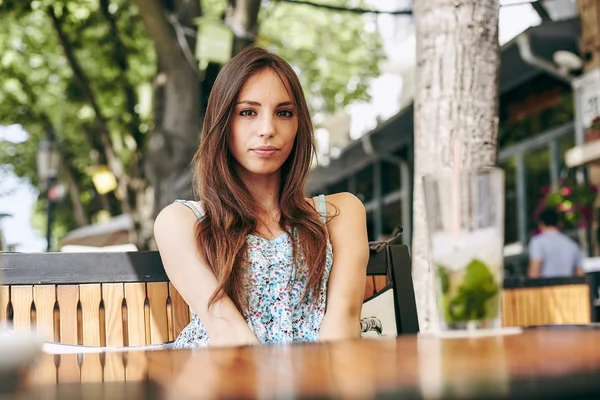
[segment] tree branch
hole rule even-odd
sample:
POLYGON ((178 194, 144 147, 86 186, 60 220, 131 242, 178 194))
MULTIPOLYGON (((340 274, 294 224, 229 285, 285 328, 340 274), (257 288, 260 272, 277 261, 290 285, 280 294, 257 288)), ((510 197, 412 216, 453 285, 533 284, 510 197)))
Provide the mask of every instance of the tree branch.
POLYGON ((237 55, 242 50, 255 42, 258 29, 258 15, 261 5, 261 0, 237 0, 234 2, 230 2, 227 9, 225 22, 233 31, 235 36, 233 46, 233 56, 237 55))
MULTIPOLYGON (((100 109, 87 77, 80 66, 75 56, 72 48, 62 28, 61 22, 54 12, 54 8, 51 6, 46 10, 52 21, 60 43, 76 80, 79 84, 88 102, 93 109, 96 115, 96 120, 99 127, 99 135, 106 154, 108 164, 110 169, 123 186, 121 193, 125 198, 127 197, 127 190, 125 190, 128 180, 123 168, 122 164, 115 152, 111 141, 107 122, 100 109)), ((127 203, 126 199, 123 203, 127 203)))
POLYGON ((126 108, 131 117, 128 127, 130 132, 132 132, 138 150, 140 151, 143 147, 143 137, 139 128, 141 123, 139 115, 135 110, 135 106, 137 102, 135 90, 127 78, 129 67, 129 63, 127 57, 127 49, 120 37, 115 17, 109 11, 109 6, 110 0, 100 0, 100 10, 104 18, 108 23, 113 46, 113 56, 121 73, 120 76, 120 83, 124 92, 126 108))
POLYGON ((175 32, 173 28, 168 21, 166 11, 163 7, 160 0, 133 0, 138 9, 147 31, 154 44, 157 55, 161 62, 168 63, 178 63, 184 56, 179 46, 175 32))

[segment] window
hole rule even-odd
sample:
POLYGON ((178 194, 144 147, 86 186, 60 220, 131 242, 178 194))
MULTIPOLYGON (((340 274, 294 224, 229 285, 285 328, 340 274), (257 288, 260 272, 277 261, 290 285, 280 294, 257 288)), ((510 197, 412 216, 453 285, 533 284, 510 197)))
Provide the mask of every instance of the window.
POLYGON ((402 217, 402 205, 401 201, 397 201, 383 206, 382 213, 382 235, 384 235, 386 239, 390 237, 395 227, 403 224, 402 217))
POLYGON ((551 128, 573 121, 574 117, 573 92, 570 86, 546 74, 541 74, 524 84, 502 95, 500 100, 499 111, 500 124, 498 144, 500 148, 504 148, 535 136, 551 128))
POLYGON ((526 154, 524 158, 525 166, 525 179, 526 205, 526 213, 527 223, 526 227, 528 235, 531 236, 537 228, 534 214, 540 203, 543 197, 542 193, 542 189, 551 185, 550 166, 550 154, 549 147, 545 147, 526 154))
POLYGON ((377 238, 374 237, 375 232, 374 219, 374 213, 372 212, 367 212, 366 216, 367 222, 367 227, 368 239, 369 241, 373 241, 377 238))
POLYGON ((566 152, 575 146, 575 139, 573 134, 569 134, 569 135, 559 140, 558 144, 560 160, 559 159, 560 171, 561 175, 566 175, 566 169, 565 156, 566 152))
POLYGON ((508 160, 499 164, 505 174, 505 215, 504 238, 504 243, 507 244, 515 243, 519 241, 518 232, 518 219, 516 173, 515 157, 513 157, 508 160))
POLYGON ((333 194, 343 192, 347 192, 348 190, 348 181, 349 180, 346 179, 334 184, 329 187, 329 192, 333 194))
POLYGON ((373 165, 369 165, 364 169, 357 173, 356 178, 357 190, 356 195, 364 204, 372 200, 374 196, 373 165))
POLYGON ((395 191, 400 189, 402 184, 401 180, 401 176, 400 169, 399 165, 385 161, 381 162, 382 184, 382 193, 384 196, 395 191))

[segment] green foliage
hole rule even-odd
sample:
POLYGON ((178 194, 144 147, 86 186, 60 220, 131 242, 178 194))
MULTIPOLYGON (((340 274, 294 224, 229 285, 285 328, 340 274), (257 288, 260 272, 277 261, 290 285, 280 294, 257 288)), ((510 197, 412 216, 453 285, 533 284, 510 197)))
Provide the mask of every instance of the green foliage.
MULTIPOLYGON (((64 33, 66 43, 83 71, 102 117, 106 122, 117 155, 127 172, 135 167, 136 157, 143 156, 147 134, 152 128, 152 116, 143 112, 142 104, 149 104, 148 88, 155 74, 157 62, 153 44, 135 7, 127 0, 109 0, 109 16, 102 12, 100 1, 48 0, 28 1, 0 0, 0 96, 0 125, 21 124, 28 133, 30 139, 19 144, 0 140, 0 165, 10 165, 17 176, 37 185, 35 154, 38 142, 52 130, 72 178, 76 181, 85 210, 90 219, 101 207, 101 201, 86 171, 91 165, 106 163, 103 146, 100 140, 101 121, 91 105, 82 84, 77 79, 68 61, 51 16, 53 11, 64 33), (117 35, 112 29, 111 18, 116 25, 117 35)), ((383 55, 378 32, 366 29, 366 17, 349 13, 339 13, 298 5, 270 2, 261 9, 259 39, 258 43, 281 55, 295 67, 300 76, 312 111, 333 111, 354 101, 368 99, 367 86, 369 78, 378 75, 378 64, 383 55)), ((65 233, 75 227, 71 201, 68 197, 56 207, 55 229, 65 233)), ((201 0, 204 17, 220 20, 227 5, 227 0, 201 0)), ((111 212, 120 212, 116 198, 111 194, 111 212)), ((330 4, 349 5, 350 0, 328 0, 330 4)), ((41 197, 36 208, 41 213, 45 208, 45 201, 41 197)), ((43 227, 44 216, 33 217, 38 227, 43 227)), ((63 168, 62 182, 68 182, 63 168)))
POLYGON ((551 192, 549 187, 543 187, 541 190, 543 197, 539 202, 534 215, 536 220, 541 211, 546 208, 552 208, 558 213, 560 227, 567 230, 587 227, 591 226, 593 218, 593 208, 597 197, 598 187, 592 185, 588 186, 579 184, 574 179, 562 180, 558 188, 551 192))
POLYGON ((475 259, 469 263, 464 274, 461 278, 460 282, 451 282, 454 277, 462 274, 462 271, 454 273, 443 266, 438 266, 438 274, 441 280, 442 286, 442 291, 444 300, 442 305, 446 321, 449 323, 453 323, 488 320, 496 317, 498 312, 497 301, 497 297, 499 290, 499 286, 494 276, 486 264, 479 260, 475 259), (456 290, 451 290, 452 287, 456 287, 456 290))
MULTIPOLYGON (((80 189, 82 201, 90 217, 100 209, 98 196, 86 171, 94 157, 101 163, 106 161, 96 154, 102 147, 99 141, 96 115, 85 98, 82 88, 74 79, 48 12, 48 7, 52 5, 77 60, 90 82, 90 87, 109 126, 119 157, 127 168, 136 146, 132 140, 132 117, 141 121, 140 130, 147 131, 152 121, 139 116, 132 116, 125 107, 124 84, 137 88, 153 79, 156 64, 151 42, 148 38, 135 8, 125 1, 112 2, 110 7, 119 29, 119 36, 126 48, 129 67, 126 76, 121 76, 114 53, 115 39, 110 33, 108 23, 98 10, 98 2, 52 2, 33 1, 29 2, 5 2, 0 10, 0 23, 5 29, 0 30, 0 125, 21 124, 27 132, 30 139, 19 143, 0 141, 0 164, 10 164, 15 174, 37 186, 37 173, 35 156, 37 144, 51 129, 54 133, 65 163, 70 166, 80 189)), ((67 232, 75 227, 70 198, 56 206, 55 232, 67 232)), ((35 210, 45 210, 45 200, 40 199, 35 210)), ((36 224, 42 229, 45 223, 36 224)), ((66 181, 64 173, 60 181, 66 181)), ((34 217, 36 221, 46 219, 34 217)))
MULTIPOLYGON (((309 104, 313 112, 318 111, 332 112, 354 101, 369 101, 368 87, 369 78, 379 75, 378 63, 384 58, 380 37, 377 31, 368 29, 368 17, 351 13, 338 13, 309 6, 286 3, 272 2, 261 10, 260 21, 259 43, 286 59, 296 70, 302 82, 309 104)), ((353 2, 345 0, 331 0, 321 2, 339 6, 350 6, 353 2)))

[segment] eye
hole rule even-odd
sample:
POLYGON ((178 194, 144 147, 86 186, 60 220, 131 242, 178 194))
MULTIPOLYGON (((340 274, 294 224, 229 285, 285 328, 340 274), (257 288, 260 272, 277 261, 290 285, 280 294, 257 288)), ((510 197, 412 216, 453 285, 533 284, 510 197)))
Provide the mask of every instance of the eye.
POLYGON ((289 110, 282 110, 277 113, 278 117, 279 116, 287 118, 291 118, 293 115, 293 113, 289 110))
POLYGON ((248 109, 240 111, 239 115, 247 117, 256 115, 255 111, 251 109, 248 109))

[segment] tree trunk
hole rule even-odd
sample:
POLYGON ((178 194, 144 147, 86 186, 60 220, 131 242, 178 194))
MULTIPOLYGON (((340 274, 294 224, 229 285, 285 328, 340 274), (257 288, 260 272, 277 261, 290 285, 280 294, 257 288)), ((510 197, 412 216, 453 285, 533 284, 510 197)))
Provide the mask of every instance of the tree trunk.
POLYGON ((261 0, 237 0, 230 3, 226 13, 225 23, 231 28, 234 34, 234 39, 232 55, 235 56, 246 47, 251 45, 255 42, 258 31, 258 15, 261 5, 261 0))
POLYGON ((413 3, 417 40, 417 84, 414 121, 414 185, 412 253, 413 273, 420 327, 423 332, 438 328, 437 307, 435 303, 433 271, 430 264, 427 230, 422 188, 422 177, 427 174, 452 165, 454 144, 460 143, 463 167, 474 167, 495 165, 497 161, 499 45, 498 38, 499 0, 418 0, 413 3))
MULTIPOLYGON (((196 31, 195 19, 201 15, 200 1, 187 1, 170 3, 157 0, 134 0, 139 10, 140 15, 154 44, 158 62, 157 74, 153 83, 153 102, 154 128, 150 136, 145 167, 145 172, 151 187, 136 189, 137 209, 134 219, 139 242, 152 243, 152 222, 157 213, 177 198, 191 198, 192 194, 191 188, 192 170, 189 164, 199 144, 204 101, 209 96, 210 85, 202 85, 199 81, 198 63, 194 58, 196 31)), ((234 54, 243 47, 253 42, 257 27, 257 17, 260 6, 260 0, 238 0, 233 7, 228 10, 227 22, 235 28, 234 54)))
POLYGON ((170 3, 157 0, 134 0, 149 35, 153 41, 158 61, 157 74, 153 83, 154 88, 153 97, 154 128, 151 133, 145 168, 148 179, 154 190, 153 209, 154 215, 176 198, 183 195, 182 190, 187 181, 188 176, 185 172, 199 142, 200 130, 200 102, 198 65, 194 57, 196 28, 194 20, 201 15, 200 2, 194 1, 174 5, 170 3))

